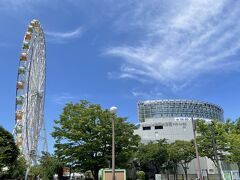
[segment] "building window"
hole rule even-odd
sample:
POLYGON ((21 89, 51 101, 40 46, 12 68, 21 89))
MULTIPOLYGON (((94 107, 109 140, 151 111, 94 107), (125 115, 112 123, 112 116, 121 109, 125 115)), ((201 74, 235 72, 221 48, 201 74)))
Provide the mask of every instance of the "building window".
POLYGON ((162 126, 158 125, 160 126, 155 126, 155 129, 163 129, 163 126, 162 126))
POLYGON ((142 128, 144 129, 142 130, 151 130, 151 126, 146 126, 142 128))

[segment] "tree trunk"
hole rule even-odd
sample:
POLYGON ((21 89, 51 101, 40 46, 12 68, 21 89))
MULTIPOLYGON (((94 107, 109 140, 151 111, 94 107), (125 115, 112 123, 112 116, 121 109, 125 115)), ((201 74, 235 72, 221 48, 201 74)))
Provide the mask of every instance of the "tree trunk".
POLYGON ((174 165, 174 180, 177 180, 178 179, 177 174, 177 167, 178 166, 174 165))
POLYGON ((155 167, 156 174, 159 174, 159 169, 156 163, 154 163, 154 167, 155 167))
POLYGON ((63 167, 59 167, 58 171, 57 169, 58 179, 61 180, 63 179, 63 167))
POLYGON ((169 174, 170 176, 169 170, 167 170, 167 180, 169 180, 169 174))
POLYGON ((186 167, 183 167, 186 179, 187 180, 188 180, 187 169, 186 167))
POLYGON ((181 165, 184 171, 184 172, 186 179, 187 180, 188 180, 187 171, 188 168, 187 163, 181 162, 180 163, 181 165))
POLYGON ((98 176, 99 168, 97 168, 93 170, 93 172, 94 180, 98 180, 98 176))

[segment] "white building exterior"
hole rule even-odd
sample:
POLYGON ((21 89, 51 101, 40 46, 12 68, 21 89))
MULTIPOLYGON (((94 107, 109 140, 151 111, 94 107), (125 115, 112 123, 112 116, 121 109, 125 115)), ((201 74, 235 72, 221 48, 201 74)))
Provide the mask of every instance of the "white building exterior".
MULTIPOLYGON (((138 114, 139 120, 138 129, 135 130, 134 133, 140 135, 142 143, 146 143, 157 140, 166 138, 170 144, 176 140, 184 140, 189 141, 193 139, 193 129, 192 120, 198 119, 202 119, 207 121, 211 121, 213 119, 217 119, 223 122, 223 109, 216 105, 201 101, 189 100, 153 100, 149 101, 140 101, 138 104, 138 114)), ((211 160, 205 157, 200 158, 201 169, 204 173, 213 174, 217 174, 217 170, 211 160)), ((189 165, 188 174, 196 174, 196 160, 193 160, 189 165)), ((179 167, 179 173, 183 175, 183 170, 179 167)))

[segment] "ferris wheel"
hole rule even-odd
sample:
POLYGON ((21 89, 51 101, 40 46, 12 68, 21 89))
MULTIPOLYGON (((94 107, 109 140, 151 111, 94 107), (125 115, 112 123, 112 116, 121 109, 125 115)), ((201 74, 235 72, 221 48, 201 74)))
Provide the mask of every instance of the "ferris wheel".
POLYGON ((21 154, 23 154, 28 164, 36 164, 39 150, 40 139, 45 136, 43 143, 47 152, 46 131, 44 134, 41 130, 45 129, 44 120, 44 105, 45 93, 46 71, 45 42, 44 33, 39 21, 34 19, 30 23, 27 28, 24 38, 22 46, 22 50, 19 63, 18 70, 16 90, 16 104, 15 108, 16 112, 15 121, 15 127, 14 132, 16 140, 16 143, 20 150, 21 154))

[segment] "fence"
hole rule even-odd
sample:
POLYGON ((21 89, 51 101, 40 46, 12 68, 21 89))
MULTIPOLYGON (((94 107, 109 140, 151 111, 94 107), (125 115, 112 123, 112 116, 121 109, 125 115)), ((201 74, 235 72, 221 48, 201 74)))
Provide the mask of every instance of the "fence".
MULTIPOLYGON (((205 180, 219 180, 218 175, 213 175, 209 174, 207 178, 206 176, 202 178, 205 180)), ((166 174, 162 174, 161 179, 162 180, 174 180, 174 176, 175 175, 169 175, 169 179, 166 174)), ((178 174, 176 179, 175 180, 186 180, 185 175, 183 174, 178 174)), ((190 180, 194 180, 198 177, 194 174, 188 174, 188 179, 190 180)))

